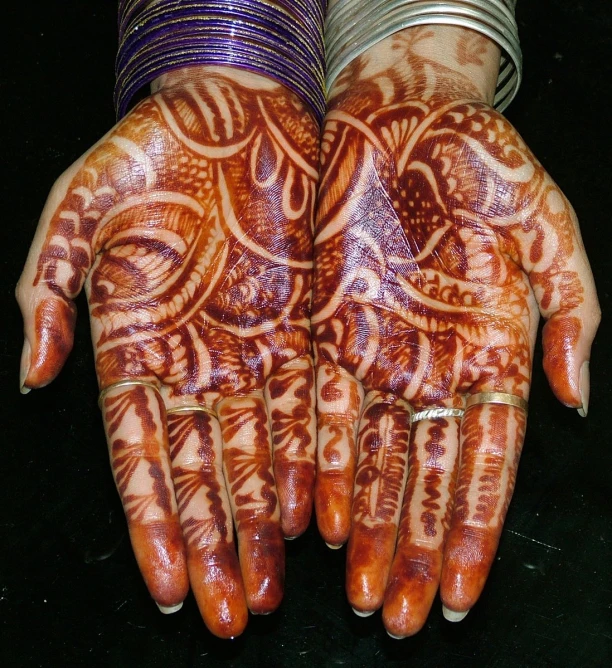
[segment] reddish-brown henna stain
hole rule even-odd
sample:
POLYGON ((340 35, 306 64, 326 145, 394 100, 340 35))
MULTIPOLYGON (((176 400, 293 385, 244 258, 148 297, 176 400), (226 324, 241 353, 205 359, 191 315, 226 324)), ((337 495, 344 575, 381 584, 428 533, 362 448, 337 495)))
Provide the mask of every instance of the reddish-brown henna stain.
MULTIPOLYGON (((194 590, 207 625, 219 636, 237 635, 246 623, 245 593, 231 535, 232 528, 221 498, 222 473, 206 470, 211 438, 200 418, 170 418, 172 459, 181 458, 181 438, 201 440, 200 469, 178 465, 173 470, 179 507, 173 503, 167 437, 163 428, 164 408, 197 404, 220 409, 225 463, 240 541, 240 557, 250 607, 269 613, 281 600, 284 560, 280 513, 272 467, 272 447, 281 503, 286 509, 285 529, 292 536, 303 531, 308 523, 314 476, 314 400, 309 321, 312 260, 312 236, 318 156, 318 128, 309 112, 283 87, 239 74, 227 75, 212 70, 198 79, 178 74, 173 84, 140 104, 88 154, 70 182, 50 223, 34 282, 36 290, 50 293, 38 320, 58 316, 58 328, 38 325, 39 334, 53 332, 61 359, 46 359, 44 374, 56 374, 72 344, 73 313, 63 313, 86 279, 98 375, 101 388, 126 379, 153 382, 161 388, 159 398, 151 388, 131 387, 106 395, 104 409, 112 463, 140 566, 155 599, 163 605, 182 601, 164 593, 174 578, 183 588, 184 578, 172 564, 183 558, 180 513, 194 590), (268 391, 271 416, 262 402, 259 411, 232 410, 233 397, 261 396, 268 391), (254 450, 234 438, 242 428, 251 429, 256 441, 254 450), (145 563, 148 552, 161 556, 167 538, 167 565, 145 563), (202 540, 207 531, 215 535, 214 555, 206 555, 202 540), (140 433, 137 441, 125 431, 135 419, 140 433)), ((25 386, 36 385, 44 350, 33 349, 34 366, 25 386)))
POLYGON ((174 486, 187 550, 187 561, 192 586, 201 614, 209 629, 216 635, 227 638, 240 634, 246 625, 248 613, 240 568, 233 540, 232 519, 228 514, 228 505, 223 482, 220 448, 216 448, 212 422, 214 418, 206 413, 179 414, 168 416, 174 486), (203 491, 207 504, 198 503, 198 497, 203 491))
POLYGON ((458 39, 456 53, 456 61, 461 67, 471 64, 480 66, 484 65, 483 57, 487 54, 490 43, 487 38, 475 32, 467 31, 458 39))
MULTIPOLYGON (((482 96, 464 75, 416 54, 432 32, 427 27, 403 32, 390 39, 400 64, 385 68, 367 54, 349 64, 337 81, 322 136, 321 181, 315 243, 315 280, 313 300, 313 335, 318 366, 319 428, 319 474, 344 462, 344 471, 333 471, 346 494, 354 468, 347 453, 354 449, 350 430, 356 423, 333 407, 349 404, 349 393, 362 388, 366 408, 370 397, 379 392, 402 398, 417 410, 432 406, 462 406, 466 395, 487 391, 498 391, 528 398, 534 340, 538 318, 535 295, 544 314, 549 315, 562 303, 566 312, 548 324, 547 371, 557 395, 579 406, 577 388, 568 385, 567 363, 581 336, 581 322, 570 314, 585 300, 579 274, 567 267, 579 247, 572 208, 506 119, 478 99, 482 96)), ((526 420, 520 410, 502 406, 488 411, 472 408, 464 421, 461 469, 444 455, 455 426, 443 420, 430 424, 428 445, 411 452, 396 558, 389 577, 384 616, 387 628, 405 636, 423 625, 441 576, 443 601, 453 610, 468 610, 478 596, 492 562, 514 484, 526 420)), ((347 586, 351 602, 374 599, 362 571, 386 568, 387 532, 367 530, 355 521, 349 543, 347 586)), ((403 488, 400 470, 385 473, 376 465, 358 468, 353 512, 361 512, 363 502, 384 480, 389 489, 403 488)), ((321 531, 327 541, 326 527, 344 525, 345 503, 317 481, 315 500, 321 531)), ((458 67, 480 65, 486 42, 466 33, 456 44, 458 67)))
POLYGON ((35 315, 35 325, 36 331, 42 333, 39 337, 39 345, 36 351, 38 355, 31 362, 31 367, 37 371, 33 374, 29 374, 28 379, 32 386, 39 386, 42 382, 46 383, 58 374, 73 346, 73 335, 76 318, 76 309, 73 303, 62 298, 58 299, 48 299, 44 301, 37 307, 35 315))
POLYGON ((347 572, 346 585, 348 598, 354 608, 364 611, 373 611, 382 605, 387 578, 393 555, 405 476, 410 428, 410 413, 405 404, 391 396, 379 394, 374 396, 364 410, 361 420, 358 437, 359 461, 355 482, 355 491, 352 510, 353 525, 347 551, 347 572))

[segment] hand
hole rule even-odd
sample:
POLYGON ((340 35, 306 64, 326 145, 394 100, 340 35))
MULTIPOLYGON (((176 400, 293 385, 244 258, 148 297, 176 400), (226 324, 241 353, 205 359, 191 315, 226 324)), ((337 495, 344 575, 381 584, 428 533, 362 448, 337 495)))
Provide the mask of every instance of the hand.
MULTIPOLYGON (((482 101, 481 89, 459 70, 418 52, 435 31, 426 28, 403 31, 383 45, 393 57, 370 53, 345 69, 329 107, 324 130, 319 210, 315 241, 315 281, 312 322, 317 364, 318 464, 315 499, 319 531, 331 547, 348 541, 346 585, 349 601, 358 614, 367 615, 382 606, 384 626, 392 636, 403 637, 417 632, 424 624, 439 586, 447 618, 458 620, 475 604, 491 567, 514 486, 526 425, 524 408, 482 402, 464 410, 467 397, 494 391, 527 400, 539 313, 548 320, 543 333, 545 371, 558 400, 586 414, 588 402, 588 358, 600 315, 594 286, 572 207, 506 119, 482 101), (411 423, 411 414, 429 409, 456 409, 457 418, 440 410, 411 423)), ((487 52, 487 40, 473 36, 463 43, 463 57, 472 63, 487 52)))
POLYGON ((314 480, 314 385, 309 338, 313 206, 317 175, 318 127, 294 95, 266 78, 227 68, 189 68, 164 77, 160 92, 145 100, 60 178, 50 194, 17 291, 26 329, 21 378, 23 391, 47 385, 58 374, 71 348, 76 314, 73 299, 86 284, 102 407, 113 472, 127 518, 134 552, 151 595, 164 611, 173 611, 186 596, 190 582, 205 622, 214 634, 227 638, 241 633, 247 621, 247 608, 256 613, 271 613, 283 598, 284 536, 296 537, 308 526, 314 480), (234 545, 232 517, 238 539, 238 556, 234 545))

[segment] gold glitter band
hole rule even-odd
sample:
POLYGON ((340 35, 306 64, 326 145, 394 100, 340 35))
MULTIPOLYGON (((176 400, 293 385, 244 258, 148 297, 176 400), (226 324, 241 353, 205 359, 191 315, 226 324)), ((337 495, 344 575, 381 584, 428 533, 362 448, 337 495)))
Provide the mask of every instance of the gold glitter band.
POLYGON ((521 397, 507 393, 497 392, 483 392, 469 396, 467 400, 465 410, 467 410, 473 406, 481 404, 500 404, 514 406, 521 409, 526 413, 528 412, 528 404, 526 400, 521 397))
POLYGON ((125 387, 140 386, 148 387, 154 390, 159 394, 160 392, 159 387, 153 383, 148 381, 132 380, 125 380, 123 381, 119 381, 108 386, 99 392, 98 405, 101 410, 103 408, 102 404, 105 396, 112 390, 125 387))

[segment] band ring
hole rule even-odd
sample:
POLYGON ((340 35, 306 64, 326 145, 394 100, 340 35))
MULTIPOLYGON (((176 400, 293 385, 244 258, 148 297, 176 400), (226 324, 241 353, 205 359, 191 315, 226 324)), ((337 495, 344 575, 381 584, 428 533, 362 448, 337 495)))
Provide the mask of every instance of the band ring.
POLYGON ((462 418, 464 414, 464 409, 458 408, 429 408, 414 413, 411 422, 413 424, 418 421, 427 419, 430 420, 449 417, 457 417, 462 418))
POLYGON ((98 405, 101 410, 103 408, 102 404, 104 399, 109 392, 115 389, 124 387, 141 386, 148 387, 154 390, 160 395, 160 390, 158 386, 153 383, 148 381, 132 380, 123 380, 112 384, 101 390, 98 399, 98 405))
POLYGON ((167 416, 175 414, 194 412, 200 412, 205 413, 217 419, 217 413, 212 409, 202 405, 196 404, 194 405, 177 406, 166 410, 166 414, 167 416))
POLYGON ((514 406, 528 413, 528 402, 521 397, 507 393, 497 392, 483 392, 474 394, 468 397, 465 408, 466 411, 473 406, 481 404, 498 404, 514 406))

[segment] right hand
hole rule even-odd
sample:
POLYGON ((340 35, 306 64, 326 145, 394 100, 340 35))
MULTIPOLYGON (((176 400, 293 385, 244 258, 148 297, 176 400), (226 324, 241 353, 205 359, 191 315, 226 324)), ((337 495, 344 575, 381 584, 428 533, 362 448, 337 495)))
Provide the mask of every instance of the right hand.
POLYGON ((234 637, 244 630, 248 608, 254 613, 271 613, 281 602, 284 570, 283 536, 297 537, 309 524, 314 476, 314 384, 309 342, 312 224, 318 156, 318 126, 295 96, 271 80, 229 68, 189 68, 166 76, 161 91, 142 102, 58 180, 48 200, 16 292, 26 326, 22 363, 22 392, 48 384, 56 377, 71 349, 76 312, 73 300, 86 285, 99 384, 103 392, 102 409, 114 476, 125 510, 134 551, 149 591, 164 612, 178 608, 191 586, 208 629, 220 637, 234 637), (238 539, 238 554, 234 546, 234 522, 238 539))

